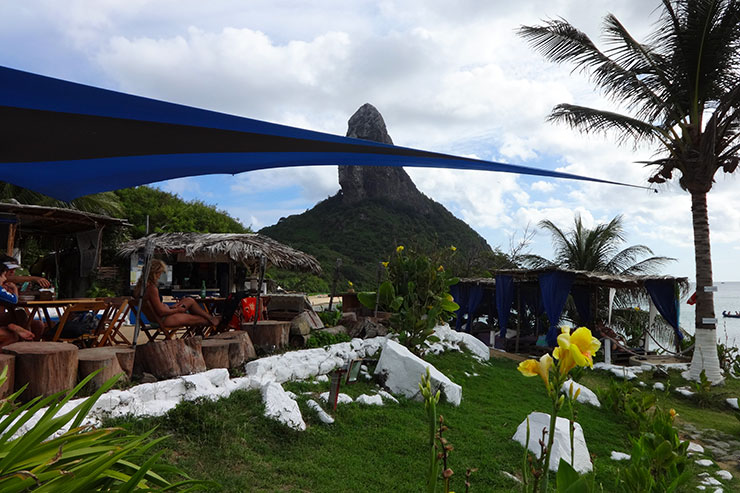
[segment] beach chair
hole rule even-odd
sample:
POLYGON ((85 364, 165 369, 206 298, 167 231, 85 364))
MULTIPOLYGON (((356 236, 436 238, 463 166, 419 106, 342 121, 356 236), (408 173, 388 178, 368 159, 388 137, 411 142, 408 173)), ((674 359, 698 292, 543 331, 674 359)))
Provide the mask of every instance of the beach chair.
POLYGON ((131 341, 120 331, 126 321, 130 307, 129 302, 131 297, 116 297, 106 299, 108 307, 104 316, 106 321, 99 334, 95 346, 99 347, 111 345, 130 345, 131 341))
MULTIPOLYGON (((213 329, 212 325, 206 323, 194 325, 174 327, 165 327, 162 323, 161 318, 151 309, 145 300, 142 305, 142 309, 139 315, 140 321, 140 327, 150 342, 156 341, 160 337, 165 340, 189 337, 199 335, 203 337, 207 337, 213 329)), ((134 298, 128 302, 132 317, 136 317, 138 310, 138 300, 134 298)))

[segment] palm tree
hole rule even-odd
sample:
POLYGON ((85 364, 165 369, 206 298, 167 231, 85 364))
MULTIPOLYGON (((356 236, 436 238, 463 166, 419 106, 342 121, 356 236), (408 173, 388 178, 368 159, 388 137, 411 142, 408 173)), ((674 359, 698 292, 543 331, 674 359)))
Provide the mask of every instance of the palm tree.
POLYGON ((548 220, 540 221, 539 226, 550 232, 555 250, 555 259, 549 260, 540 256, 530 254, 523 257, 525 264, 532 268, 555 266, 570 269, 615 274, 633 275, 651 273, 667 262, 675 260, 667 257, 653 256, 652 250, 644 245, 635 245, 620 249, 621 244, 625 241, 621 215, 614 218, 608 223, 596 225, 592 230, 584 226, 580 216, 576 214, 574 228, 569 231, 564 231, 548 220), (651 255, 651 257, 640 260, 645 255, 651 255))
POLYGON ((124 212, 120 201, 116 194, 112 192, 104 192, 80 197, 69 202, 64 202, 36 192, 5 182, 0 182, 0 201, 14 200, 22 204, 40 205, 53 207, 70 208, 86 212, 115 216, 119 216, 124 212))
POLYGON ((606 51, 600 51, 586 35, 564 20, 550 20, 539 26, 522 26, 518 32, 550 61, 573 64, 575 69, 588 73, 592 82, 606 95, 626 108, 626 114, 567 104, 557 105, 547 119, 554 122, 563 122, 582 132, 615 132, 619 143, 628 141, 653 143, 660 157, 645 164, 656 170, 649 182, 662 183, 673 178, 674 172, 679 171, 678 185, 691 194, 697 292, 696 315, 696 346, 690 369, 690 377, 698 380, 701 370, 714 384, 721 381, 716 344, 716 325, 712 292, 702 288, 713 285, 707 205, 707 193, 711 190, 716 172, 732 173, 738 166, 740 123, 740 0, 662 0, 661 15, 651 35, 642 43, 634 39, 615 16, 607 15, 603 22, 606 51))

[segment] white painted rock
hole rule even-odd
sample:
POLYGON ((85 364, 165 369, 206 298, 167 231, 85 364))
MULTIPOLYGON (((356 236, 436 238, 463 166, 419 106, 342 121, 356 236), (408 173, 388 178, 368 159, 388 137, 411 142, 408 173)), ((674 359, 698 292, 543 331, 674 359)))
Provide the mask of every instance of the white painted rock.
MULTIPOLYGON (((353 402, 353 399, 348 395, 343 393, 339 393, 337 397, 337 404, 348 404, 353 402)), ((319 397, 322 401, 327 402, 329 397, 329 392, 324 392, 319 395, 319 397)))
POLYGON ((728 405, 735 409, 740 409, 738 405, 738 398, 727 398, 726 401, 728 405))
POLYGON ((490 348, 484 343, 473 335, 463 332, 459 332, 453 329, 447 324, 443 324, 434 327, 434 335, 441 340, 430 345, 426 348, 427 353, 437 354, 451 350, 460 350, 460 346, 464 345, 478 361, 487 361, 490 357, 490 348))
POLYGON ((276 382, 270 382, 262 386, 261 391, 262 397, 265 404, 265 416, 276 420, 295 430, 305 431, 306 425, 303 419, 297 402, 289 397, 280 384, 276 382))
POLYGON ((324 411, 322 407, 314 400, 310 399, 306 403, 310 409, 314 410, 317 414, 319 418, 323 423, 328 424, 334 424, 334 418, 324 411))
POLYGON ((724 480, 730 480, 734 477, 733 476, 729 471, 725 470, 720 470, 716 472, 716 475, 720 478, 724 480))
POLYGON ((687 452, 699 453, 700 454, 704 453, 704 447, 699 444, 694 442, 690 442, 688 448, 687 447, 687 452))
POLYGON ((381 390, 377 393, 385 400, 387 400, 397 404, 399 401, 391 394, 383 390, 381 390))
MULTIPOLYGON (((525 445, 527 430, 527 422, 526 418, 519 426, 512 439, 527 447, 535 456, 539 457, 541 450, 539 443, 543 429, 549 429, 550 415, 539 412, 533 412, 528 416, 530 432, 529 443, 525 445)), ((559 416, 556 421, 555 434, 550 460, 549 469, 556 472, 561 458, 570 464, 571 455, 570 444, 569 420, 559 416)), ((582 474, 592 471, 593 467, 580 423, 575 423, 574 432, 574 444, 575 450, 573 467, 578 473, 582 474)))
POLYGON ((625 453, 615 451, 611 451, 611 459, 615 461, 629 460, 631 457, 630 455, 625 453))
POLYGON ((319 375, 315 377, 315 381, 319 383, 324 383, 329 381, 329 379, 327 375, 319 375))
POLYGON ((708 486, 721 486, 722 484, 721 482, 716 479, 711 477, 707 477, 702 480, 702 484, 708 486))
POLYGON ((685 387, 680 387, 675 389, 676 392, 684 396, 689 397, 693 396, 694 392, 685 387))
POLYGON ((383 406, 383 401, 380 395, 373 395, 371 396, 366 394, 362 394, 356 398, 355 401, 357 404, 371 405, 383 406))
POLYGON ((699 466, 708 467, 714 464, 713 461, 712 461, 708 459, 699 459, 694 462, 699 466))
POLYGON ((421 400, 421 393, 418 387, 422 377, 426 372, 426 368, 430 369, 432 389, 440 388, 446 400, 457 407, 460 403, 463 389, 431 365, 410 352, 407 348, 392 340, 388 340, 382 352, 375 370, 376 375, 382 373, 386 375, 385 385, 395 394, 401 394, 408 398, 421 400))
POLYGON ((663 383, 659 382, 655 382, 652 387, 656 390, 660 391, 664 391, 665 390, 665 386, 663 383))
POLYGON ((561 388, 561 393, 565 394, 567 399, 569 397, 570 387, 572 383, 574 393, 580 389, 580 393, 577 398, 577 402, 586 403, 600 408, 601 406, 599 401, 595 393, 586 387, 578 383, 571 380, 564 382, 561 388))

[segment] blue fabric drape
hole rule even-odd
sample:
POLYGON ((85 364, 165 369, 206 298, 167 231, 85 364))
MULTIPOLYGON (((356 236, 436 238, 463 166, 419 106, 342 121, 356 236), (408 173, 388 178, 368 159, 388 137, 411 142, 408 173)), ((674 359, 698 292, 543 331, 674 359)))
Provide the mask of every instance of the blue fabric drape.
POLYGON ((455 301, 460 307, 456 314, 456 330, 459 331, 462 329, 462 320, 463 316, 467 315, 466 332, 470 332, 473 319, 476 311, 483 297, 484 291, 483 286, 458 283, 450 287, 450 293, 455 301))
POLYGON ((470 285, 469 288, 467 310, 467 319, 466 332, 470 333, 473 321, 475 317, 477 308, 482 300, 484 292, 483 286, 479 285, 470 285))
POLYGON ((500 336, 505 338, 507 325, 514 296, 514 285, 512 276, 508 275, 497 275, 495 278, 495 289, 496 307, 498 314, 500 329, 500 336))
POLYGON ((571 292, 581 323, 588 326, 592 321, 591 306, 591 291, 587 286, 579 285, 575 285, 571 287, 571 292))
POLYGON ((683 335, 679 329, 679 301, 675 281, 671 280, 646 280, 645 287, 658 311, 674 330, 679 341, 683 339, 683 335))
POLYGON ((544 309, 548 317, 550 326, 547 335, 547 341, 549 346, 555 346, 557 341, 558 331, 558 324, 574 278, 574 273, 560 272, 556 271, 540 274, 539 281, 544 309))

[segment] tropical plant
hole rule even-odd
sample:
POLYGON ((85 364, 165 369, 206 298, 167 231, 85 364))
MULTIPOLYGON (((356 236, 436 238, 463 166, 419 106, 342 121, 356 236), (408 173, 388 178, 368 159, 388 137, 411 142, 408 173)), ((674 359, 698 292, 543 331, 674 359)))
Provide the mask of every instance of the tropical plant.
MULTIPOLYGON (((381 284, 378 292, 363 292, 358 295, 358 299, 368 307, 374 307, 377 299, 381 309, 393 312, 390 321, 391 329, 398 334, 399 342, 418 354, 424 353, 426 342, 435 342, 434 328, 437 324, 448 321, 454 312, 460 308, 449 293, 449 287, 458 282, 457 278, 449 275, 441 262, 444 254, 439 255, 433 259, 425 255, 418 254, 402 246, 398 246, 394 254, 388 262, 383 262, 388 274, 388 280, 381 284)), ((453 246, 446 250, 449 256, 454 255, 456 248, 453 246)))
MULTIPOLYGON (((152 453, 153 448, 165 438, 149 439, 154 430, 138 435, 131 434, 120 428, 95 428, 82 425, 82 421, 100 396, 116 383, 116 377, 110 380, 91 396, 66 413, 61 409, 94 377, 95 372, 84 379, 72 390, 43 398, 37 397, 22 405, 17 405, 16 401, 26 387, 0 401, 0 492, 43 491, 111 491, 190 490, 215 484, 191 480, 180 471, 159 461, 162 453, 152 453), (21 427, 31 422, 37 416, 39 420, 20 437, 12 438, 21 427), (172 483, 161 474, 178 478, 178 482, 172 483), (62 431, 69 424, 68 432, 62 431)), ((0 375, 0 386, 7 380, 7 366, 0 375)))
POLYGON ((649 492, 660 493, 676 491, 690 480, 691 474, 688 468, 687 449, 690 442, 681 440, 673 424, 676 414, 674 410, 666 412, 656 408, 653 413, 650 431, 631 439, 633 446, 628 467, 619 473, 619 491, 639 493, 649 492))
POLYGON ((661 16, 646 42, 638 42, 614 15, 604 17, 605 41, 609 49, 601 52, 587 35, 562 19, 548 21, 540 26, 522 26, 518 32, 547 58, 557 63, 570 63, 578 70, 589 74, 591 80, 604 94, 627 109, 627 114, 570 104, 558 104, 548 117, 550 121, 565 123, 585 133, 614 132, 618 142, 650 143, 656 146, 659 156, 645 164, 656 169, 650 183, 664 183, 679 172, 678 184, 691 195, 697 293, 695 324, 698 338, 690 370, 691 379, 698 379, 702 369, 706 369, 708 378, 713 382, 721 381, 716 346, 716 325, 707 321, 715 319, 713 293, 702 288, 713 284, 706 194, 711 190, 716 172, 732 173, 737 169, 740 129, 740 0, 662 0, 661 16))
MULTIPOLYGON (((557 339, 558 346, 553 350, 552 355, 545 353, 539 360, 529 359, 521 362, 518 367, 519 372, 527 377, 540 376, 545 385, 546 391, 551 400, 552 408, 547 436, 547 444, 543 449, 544 459, 542 463, 544 480, 540 483, 537 475, 529 490, 528 470, 525 466, 523 473, 524 477, 523 486, 524 491, 536 491, 539 485, 543 493, 548 491, 549 476, 547 472, 553 447, 557 416, 565 401, 565 395, 561 396, 560 392, 563 385, 570 377, 570 372, 577 367, 593 366, 593 355, 600 349, 600 342, 593 337, 589 329, 585 327, 581 327, 573 331, 568 327, 561 327, 561 333, 557 339)), ((529 421, 527 421, 527 440, 525 450, 529 444, 529 421)), ((580 390, 575 393, 570 393, 571 398, 576 400, 580 390)), ((572 479, 571 475, 566 475, 569 483, 572 479)))
POLYGON ((571 269, 616 274, 640 274, 651 273, 664 264, 675 259, 659 256, 653 256, 652 250, 644 245, 634 245, 624 248, 620 247, 625 240, 623 223, 621 214, 607 223, 598 224, 592 229, 585 227, 580 216, 576 214, 573 229, 565 231, 548 220, 540 221, 539 226, 551 233, 555 256, 552 260, 533 254, 521 256, 524 263, 530 267, 554 266, 571 269))

